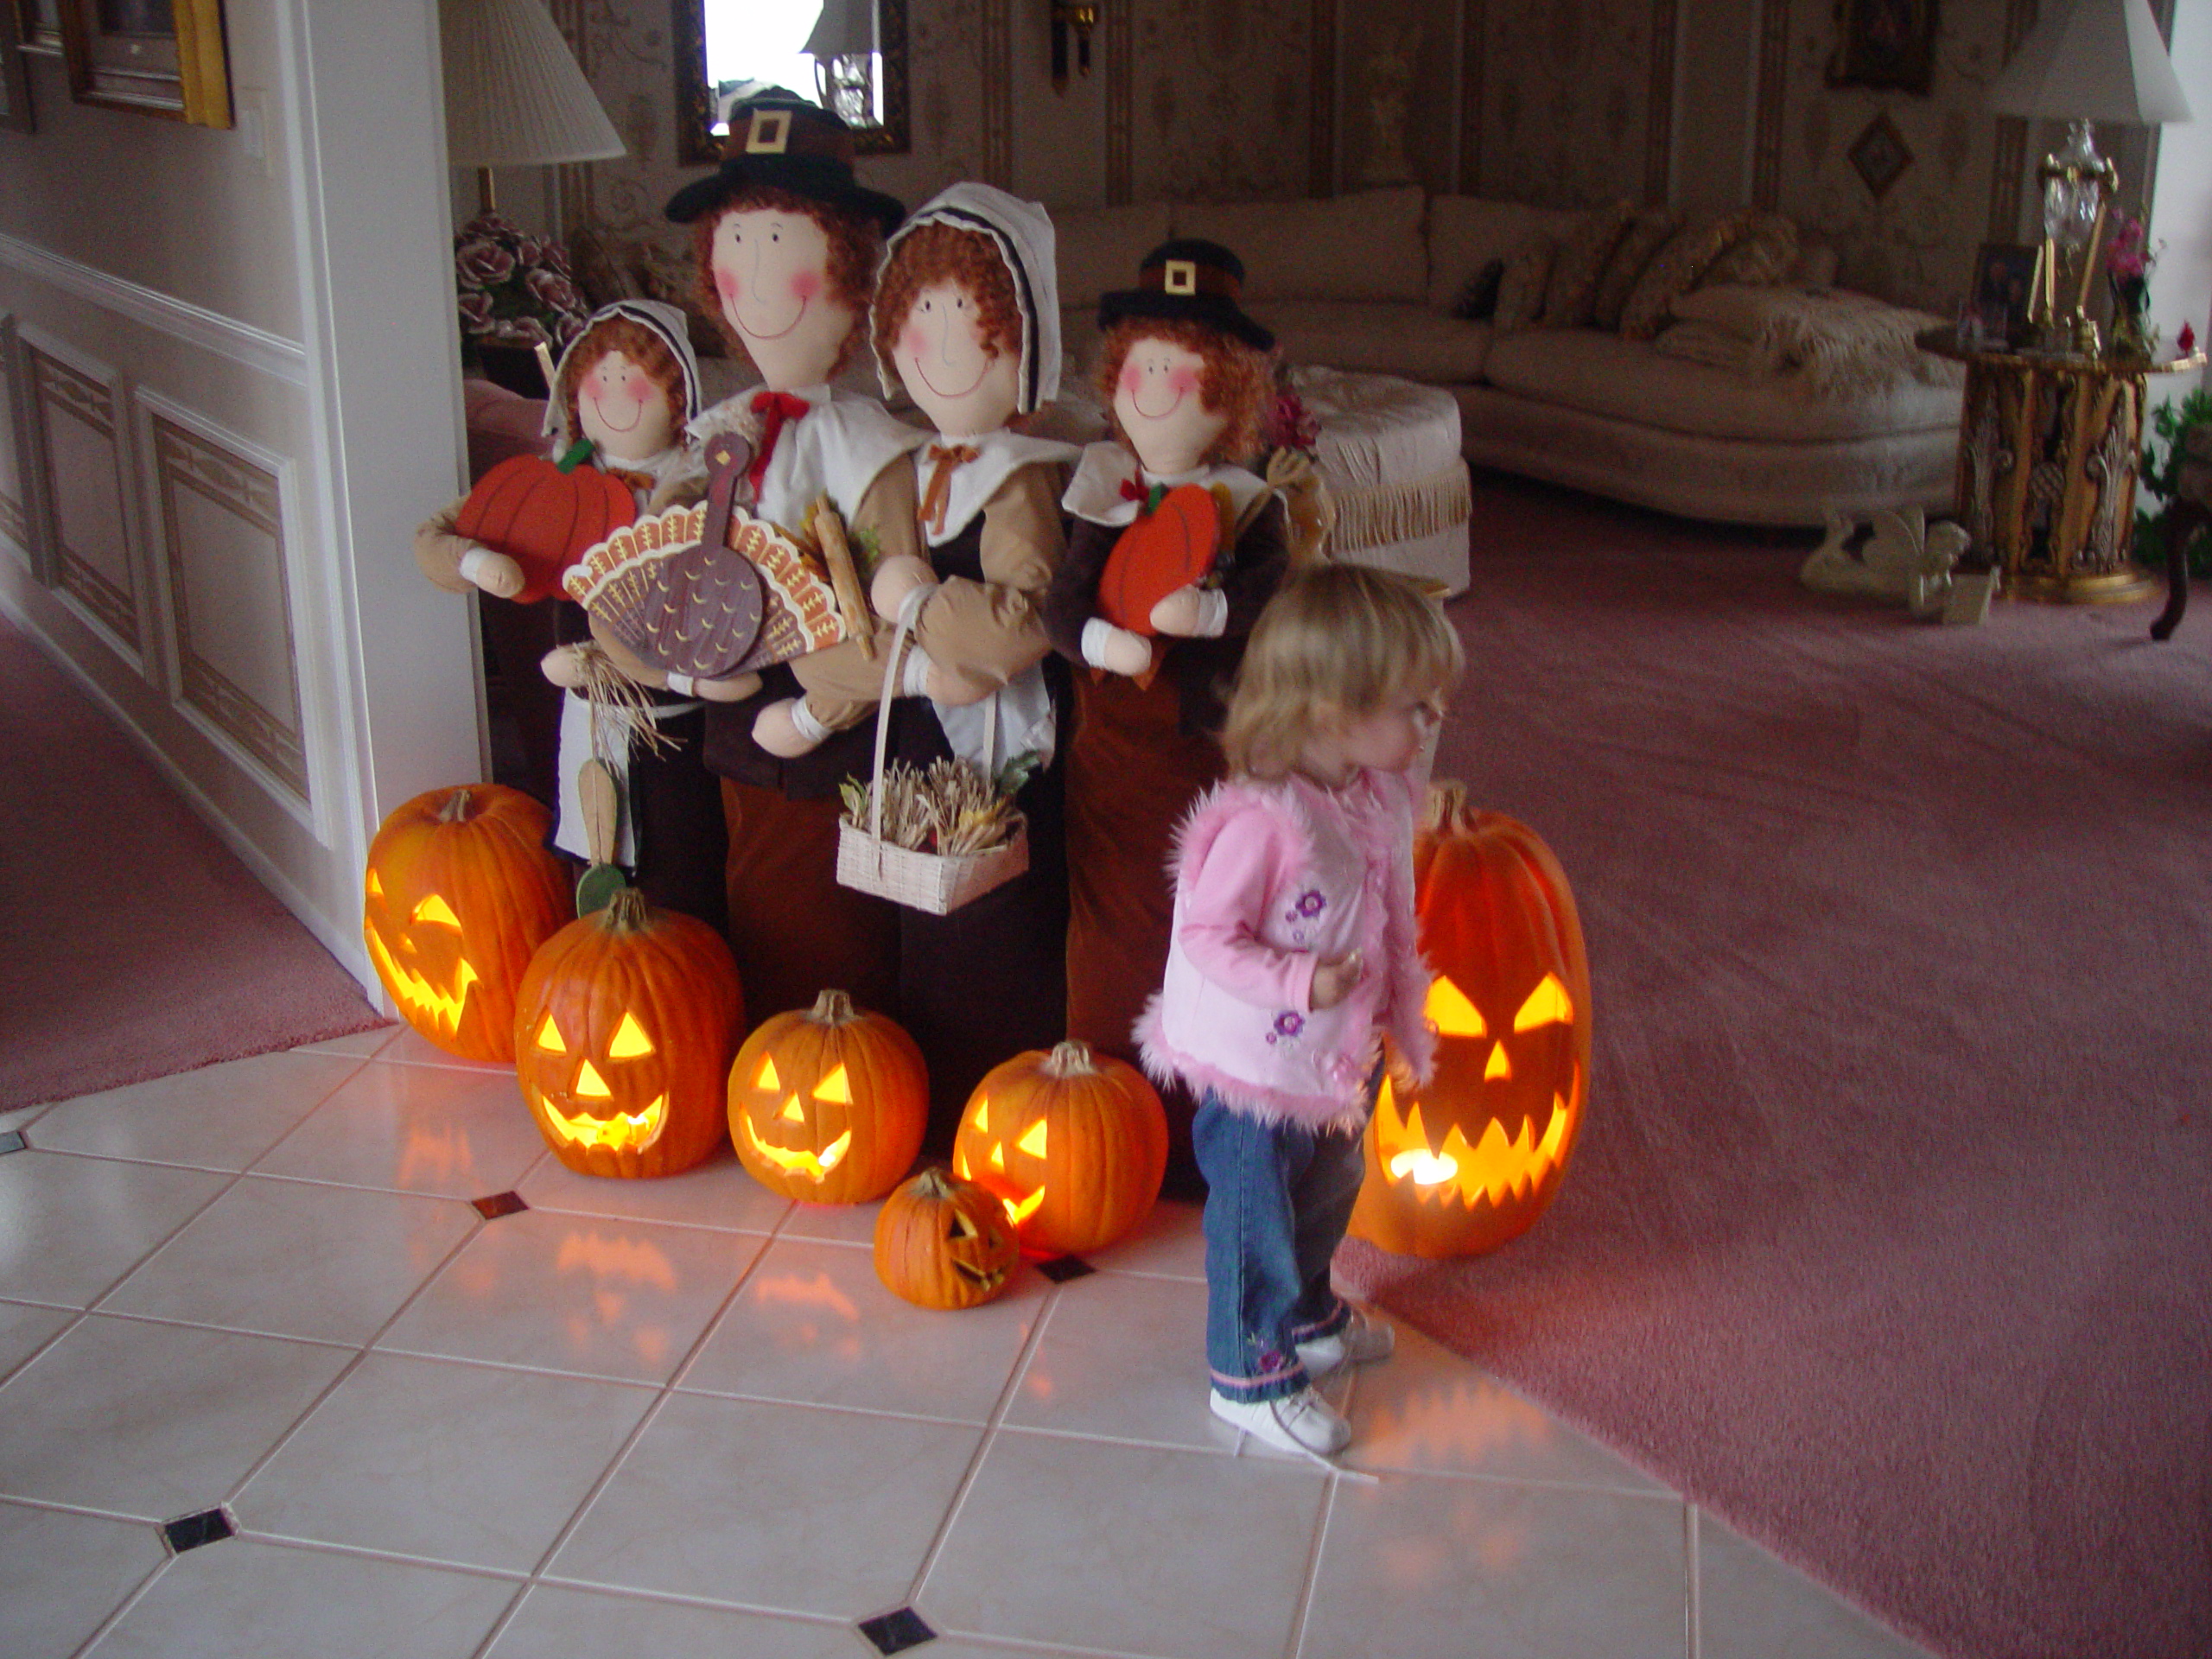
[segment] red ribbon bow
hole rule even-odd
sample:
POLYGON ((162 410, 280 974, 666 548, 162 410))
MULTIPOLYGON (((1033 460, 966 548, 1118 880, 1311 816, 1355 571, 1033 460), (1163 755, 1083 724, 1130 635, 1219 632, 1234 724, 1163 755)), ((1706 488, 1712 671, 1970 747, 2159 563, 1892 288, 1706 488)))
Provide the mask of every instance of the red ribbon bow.
POLYGON ((751 404, 753 411, 766 417, 758 450, 746 474, 756 499, 760 484, 773 453, 779 435, 785 423, 803 419, 813 407, 808 401, 794 395, 765 389, 754 395, 751 404))
POLYGON ((1122 499, 1141 503, 1147 499, 1149 492, 1140 475, 1122 481, 1119 486, 1122 499))

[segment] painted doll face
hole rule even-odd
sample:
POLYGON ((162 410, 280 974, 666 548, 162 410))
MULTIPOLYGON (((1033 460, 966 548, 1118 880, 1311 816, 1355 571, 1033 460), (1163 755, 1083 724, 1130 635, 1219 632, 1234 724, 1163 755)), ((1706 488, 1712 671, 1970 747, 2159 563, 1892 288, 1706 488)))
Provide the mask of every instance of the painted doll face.
POLYGON ((576 383, 577 415, 582 431, 605 455, 621 461, 645 461, 665 451, 675 440, 670 395, 639 365, 618 349, 604 353, 576 383))
POLYGON ((785 391, 822 383, 833 372, 856 318, 837 296, 829 272, 830 244, 823 226, 808 214, 765 208, 734 211, 725 214, 714 230, 711 271, 722 311, 771 390, 785 391))
POLYGON ((1228 423, 1228 413, 1207 409, 1200 391, 1205 360, 1196 352, 1165 337, 1139 338, 1128 347, 1116 385, 1113 407, 1122 430, 1146 471, 1156 475, 1173 475, 1194 471, 1228 423))
POLYGON ((893 362, 911 397, 943 435, 959 438, 1002 428, 1017 409, 1019 363, 1015 353, 995 349, 984 333, 977 302, 963 285, 942 280, 918 290, 893 348, 893 362))

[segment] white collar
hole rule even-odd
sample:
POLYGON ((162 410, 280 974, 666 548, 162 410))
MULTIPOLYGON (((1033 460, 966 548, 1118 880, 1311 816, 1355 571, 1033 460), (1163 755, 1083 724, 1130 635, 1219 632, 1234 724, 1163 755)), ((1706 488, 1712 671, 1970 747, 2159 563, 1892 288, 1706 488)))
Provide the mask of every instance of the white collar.
POLYGON ((1238 515, 1267 486, 1262 480, 1244 468, 1224 463, 1208 464, 1182 474, 1154 474, 1145 472, 1128 448, 1110 440, 1086 446, 1062 503, 1064 509, 1079 518, 1109 527, 1125 526, 1135 520, 1141 502, 1122 493, 1122 484, 1134 480, 1148 490, 1156 486, 1174 488, 1188 484, 1225 487, 1238 515))

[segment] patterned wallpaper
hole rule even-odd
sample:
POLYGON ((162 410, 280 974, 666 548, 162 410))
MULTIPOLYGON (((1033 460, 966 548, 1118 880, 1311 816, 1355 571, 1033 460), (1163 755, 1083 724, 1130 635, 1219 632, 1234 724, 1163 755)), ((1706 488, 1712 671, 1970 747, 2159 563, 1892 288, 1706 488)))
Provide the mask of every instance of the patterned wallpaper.
POLYGON ((1131 199, 1258 200, 1302 195, 1307 191, 1313 13, 1308 7, 1262 4, 1259 0, 1129 0, 1132 48, 1119 68, 1132 80, 1131 199))
POLYGON ((1551 205, 1583 204, 1663 194, 1670 106, 1675 5, 1669 0, 1470 0, 1465 73, 1471 92, 1462 132, 1461 175, 1464 192, 1551 205))

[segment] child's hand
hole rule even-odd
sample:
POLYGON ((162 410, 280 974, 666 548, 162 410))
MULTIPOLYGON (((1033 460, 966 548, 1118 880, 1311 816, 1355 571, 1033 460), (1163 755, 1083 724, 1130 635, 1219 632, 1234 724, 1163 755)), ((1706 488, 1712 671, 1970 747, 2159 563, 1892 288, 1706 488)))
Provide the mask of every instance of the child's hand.
POLYGON ((1338 957, 1325 959, 1316 965, 1311 985, 1310 1005, 1313 1011, 1325 1010, 1344 1001, 1363 978, 1364 966, 1362 953, 1356 950, 1338 957))

